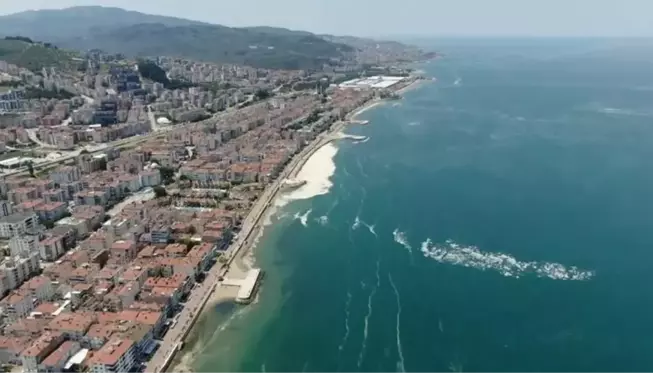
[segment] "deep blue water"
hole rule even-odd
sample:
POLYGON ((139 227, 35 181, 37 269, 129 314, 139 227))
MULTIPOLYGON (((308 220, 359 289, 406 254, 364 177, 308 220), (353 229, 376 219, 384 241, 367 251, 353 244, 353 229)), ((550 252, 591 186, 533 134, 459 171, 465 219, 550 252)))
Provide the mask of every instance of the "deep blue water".
POLYGON ((203 371, 449 371, 583 371, 650 370, 653 366, 653 268, 653 68, 650 47, 622 41, 453 41, 436 44, 446 57, 420 67, 439 80, 408 93, 399 104, 387 104, 361 115, 370 125, 350 128, 347 132, 370 137, 366 143, 339 142, 330 193, 288 204, 276 215, 256 250, 257 262, 267 274, 258 302, 247 307, 218 306, 201 324, 194 368, 203 371), (306 226, 294 216, 306 215, 306 226))

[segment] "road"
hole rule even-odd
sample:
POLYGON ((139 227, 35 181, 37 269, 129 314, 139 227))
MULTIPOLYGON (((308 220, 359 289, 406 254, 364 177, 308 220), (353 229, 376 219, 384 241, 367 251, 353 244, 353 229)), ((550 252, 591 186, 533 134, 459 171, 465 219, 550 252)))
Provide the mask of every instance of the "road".
POLYGON ((159 372, 162 368, 165 369, 174 356, 180 343, 182 343, 196 319, 201 313, 204 306, 212 296, 213 291, 220 291, 220 285, 219 278, 227 276, 236 258, 242 258, 249 250, 252 242, 262 227, 259 223, 264 217, 280 189, 285 179, 296 175, 310 156, 323 145, 337 138, 334 133, 339 131, 347 122, 338 122, 327 132, 321 134, 297 155, 293 159, 276 180, 268 186, 249 212, 243 223, 241 231, 235 242, 224 252, 223 257, 227 258, 227 262, 221 266, 219 262, 210 270, 203 283, 192 291, 185 306, 180 313, 178 322, 168 330, 158 350, 148 363, 145 372, 159 372), (241 253, 243 248, 247 249, 241 253))

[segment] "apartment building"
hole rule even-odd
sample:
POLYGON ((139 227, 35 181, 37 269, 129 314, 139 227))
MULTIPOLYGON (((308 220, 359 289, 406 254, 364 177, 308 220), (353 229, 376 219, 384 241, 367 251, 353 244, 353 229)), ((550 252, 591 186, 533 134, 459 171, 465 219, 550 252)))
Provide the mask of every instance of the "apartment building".
POLYGON ((0 265, 0 275, 5 276, 6 287, 9 291, 17 288, 34 274, 38 273, 40 264, 38 252, 32 252, 30 253, 25 253, 5 260, 0 265))
POLYGON ((30 373, 44 372, 45 368, 41 364, 49 354, 56 350, 64 341, 64 337, 61 333, 53 332, 47 332, 37 339, 26 349, 21 354, 21 360, 23 368, 23 372, 30 373))
POLYGON ((108 342, 89 359, 88 364, 92 373, 103 373, 126 372, 131 370, 135 363, 136 353, 136 345, 133 340, 114 338, 108 342))
POLYGON ((22 212, 0 217, 0 238, 8 238, 29 233, 34 233, 40 231, 38 216, 33 212, 22 212))

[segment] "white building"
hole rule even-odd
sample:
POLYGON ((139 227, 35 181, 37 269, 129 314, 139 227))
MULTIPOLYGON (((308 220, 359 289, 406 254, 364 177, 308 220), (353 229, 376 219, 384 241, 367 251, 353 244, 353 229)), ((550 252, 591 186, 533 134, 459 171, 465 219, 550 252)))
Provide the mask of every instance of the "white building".
POLYGON ((0 301, 0 310, 5 317, 10 321, 14 321, 27 316, 31 313, 34 308, 34 303, 29 293, 13 292, 0 301))
POLYGON ((102 373, 129 372, 135 363, 136 345, 132 340, 115 338, 107 343, 99 350, 92 355, 88 364, 92 373, 102 373))
POLYGON ((0 266, 0 277, 5 277, 6 285, 7 290, 12 290, 17 288, 34 274, 38 273, 40 267, 39 254, 38 251, 27 254, 23 254, 4 261, 0 266))
POLYGON ((21 235, 28 233, 34 233, 40 231, 38 216, 33 212, 23 212, 1 217, 0 220, 0 237, 4 238, 8 238, 21 235))
POLYGON ((3 201, 0 201, 0 216, 7 216, 12 214, 13 213, 13 209, 10 202, 5 200, 1 200, 3 201))
POLYGON ((9 241, 9 245, 11 256, 17 256, 23 253, 39 252, 39 236, 35 235, 23 235, 12 237, 9 241))
POLYGON ((81 171, 79 167, 73 166, 64 166, 56 169, 49 174, 49 178, 56 183, 60 184, 65 184, 74 182, 80 180, 81 176, 81 171))

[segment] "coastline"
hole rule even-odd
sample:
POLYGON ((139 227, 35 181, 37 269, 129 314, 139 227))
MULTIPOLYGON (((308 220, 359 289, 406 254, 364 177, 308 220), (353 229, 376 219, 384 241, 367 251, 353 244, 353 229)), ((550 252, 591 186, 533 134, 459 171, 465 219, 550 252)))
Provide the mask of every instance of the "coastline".
MULTIPOLYGON (((349 122, 365 112, 390 101, 383 99, 371 99, 364 103, 358 108, 347 114, 344 120, 333 123, 329 129, 321 133, 307 146, 295 155, 276 180, 265 189, 244 220, 242 228, 235 243, 228 248, 223 255, 228 258, 227 262, 221 266, 217 264, 211 269, 198 293, 202 297, 202 301, 198 307, 191 309, 197 313, 191 313, 191 321, 182 325, 184 329, 180 340, 175 340, 173 350, 167 353, 164 363, 150 367, 150 363, 145 371, 162 372, 171 364, 184 340, 191 331, 195 322, 201 315, 208 304, 214 306, 224 302, 230 302, 234 300, 237 292, 233 292, 233 287, 223 285, 217 278, 228 276, 244 277, 248 270, 253 266, 254 258, 254 250, 263 234, 266 226, 270 224, 270 220, 279 206, 275 205, 275 201, 285 194, 281 187, 284 181, 289 178, 295 178, 313 155, 324 146, 336 140, 349 137, 341 132, 349 122), (204 287, 209 284, 209 288, 204 287)), ((174 371, 191 371, 191 359, 194 354, 193 349, 184 353, 174 366, 174 371)), ((395 92, 401 94, 417 87, 422 79, 416 79, 395 92)))

